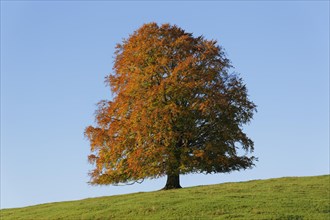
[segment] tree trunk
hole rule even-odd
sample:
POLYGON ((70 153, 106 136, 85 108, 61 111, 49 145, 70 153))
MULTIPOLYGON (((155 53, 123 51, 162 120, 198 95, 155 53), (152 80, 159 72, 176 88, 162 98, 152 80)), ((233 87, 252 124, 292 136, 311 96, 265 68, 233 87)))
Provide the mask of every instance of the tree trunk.
POLYGON ((179 174, 175 175, 168 175, 167 177, 167 181, 165 187, 164 186, 163 190, 175 189, 182 188, 180 185, 180 179, 179 174))
POLYGON ((182 139, 180 139, 177 143, 174 149, 172 149, 169 153, 169 159, 167 162, 167 173, 166 171, 167 177, 167 181, 165 187, 161 190, 165 190, 182 188, 180 185, 180 171, 179 167, 180 165, 180 161, 182 144, 182 139))

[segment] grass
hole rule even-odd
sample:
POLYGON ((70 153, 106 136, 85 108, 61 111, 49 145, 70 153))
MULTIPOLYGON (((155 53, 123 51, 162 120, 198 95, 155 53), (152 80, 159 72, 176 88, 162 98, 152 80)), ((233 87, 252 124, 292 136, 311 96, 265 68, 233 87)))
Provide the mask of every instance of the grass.
POLYGON ((21 208, 9 209, 5 209, 1 210, 1 220, 12 219, 128 219, 245 219, 286 219, 290 220, 307 219, 319 220, 324 219, 330 220, 330 175, 306 177, 293 177, 252 181, 193 187, 174 190, 130 194, 126 195, 104 197, 67 202, 51 203, 21 208))

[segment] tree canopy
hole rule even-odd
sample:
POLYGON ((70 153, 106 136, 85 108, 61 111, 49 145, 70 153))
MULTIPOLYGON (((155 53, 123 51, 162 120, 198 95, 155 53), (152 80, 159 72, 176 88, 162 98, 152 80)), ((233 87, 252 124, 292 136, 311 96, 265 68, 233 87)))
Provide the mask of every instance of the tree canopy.
POLYGON ((165 188, 180 188, 179 175, 191 173, 218 173, 250 168, 254 165, 255 157, 249 155, 254 149, 253 141, 244 133, 242 126, 250 122, 256 109, 256 105, 249 100, 246 86, 239 75, 231 71, 232 66, 222 47, 218 45, 216 40, 208 40, 201 36, 196 37, 180 28, 174 25, 164 24, 160 26, 155 23, 150 23, 142 26, 121 43, 116 45, 115 59, 113 73, 106 77, 106 81, 110 86, 113 96, 112 101, 103 100, 99 102, 96 114, 96 126, 86 127, 85 134, 90 141, 91 153, 88 160, 96 166, 90 173, 92 184, 107 184, 130 183, 141 181, 147 178, 155 178, 167 175, 168 179, 165 188), (243 149, 244 154, 240 155, 243 149))

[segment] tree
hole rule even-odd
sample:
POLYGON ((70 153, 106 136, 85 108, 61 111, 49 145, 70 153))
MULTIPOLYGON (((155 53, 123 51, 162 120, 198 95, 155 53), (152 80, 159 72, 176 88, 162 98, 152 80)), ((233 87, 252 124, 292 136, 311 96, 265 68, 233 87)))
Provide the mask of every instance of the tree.
POLYGON ((206 40, 203 36, 195 37, 181 28, 167 24, 159 26, 155 23, 150 23, 142 26, 120 44, 116 45, 114 68, 114 73, 106 77, 106 82, 110 85, 113 96, 113 101, 99 101, 96 117, 97 126, 86 127, 85 134, 90 141, 92 154, 88 156, 90 163, 95 164, 95 169, 90 173, 91 179, 91 184, 107 184, 132 183, 142 181, 146 178, 155 178, 167 175, 167 182, 164 189, 181 188, 178 175, 192 173, 218 173, 250 168, 254 165, 255 157, 247 155, 253 151, 253 141, 242 131, 242 126, 250 122, 256 109, 256 105, 248 99, 247 89, 243 81, 237 74, 228 72, 232 67, 223 50, 215 40, 206 40), (239 155, 238 150, 244 151, 244 155, 239 155))

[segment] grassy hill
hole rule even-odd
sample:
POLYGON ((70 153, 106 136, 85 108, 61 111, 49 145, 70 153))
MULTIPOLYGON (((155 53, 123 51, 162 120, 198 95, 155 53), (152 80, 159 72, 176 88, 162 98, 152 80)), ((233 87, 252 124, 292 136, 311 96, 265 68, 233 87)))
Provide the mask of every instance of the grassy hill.
POLYGON ((8 209, 1 210, 1 220, 12 219, 190 219, 308 219, 330 219, 330 175, 307 177, 294 177, 251 181, 247 182, 231 183, 185 188, 177 190, 172 190, 104 197, 67 202, 52 203, 22 208, 8 209))

